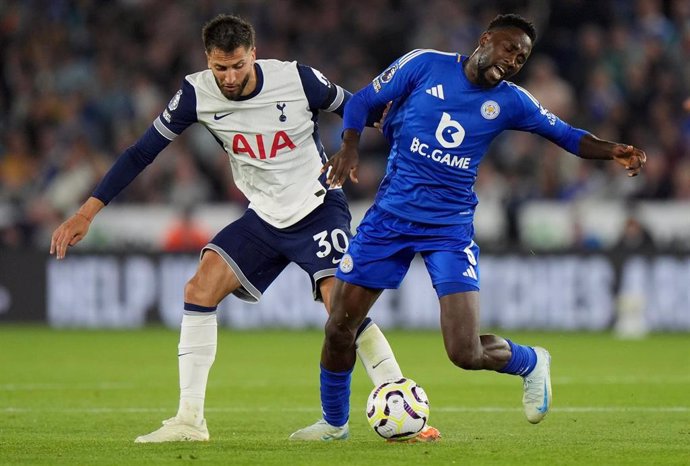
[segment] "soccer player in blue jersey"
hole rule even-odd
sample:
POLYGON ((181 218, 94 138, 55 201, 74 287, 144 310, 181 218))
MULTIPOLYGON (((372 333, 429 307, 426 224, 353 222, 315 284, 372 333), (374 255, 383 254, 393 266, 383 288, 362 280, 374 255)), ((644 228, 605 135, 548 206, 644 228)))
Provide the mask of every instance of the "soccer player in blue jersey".
MULTIPOLYGON (((209 439, 204 413, 205 392, 210 369, 215 359, 217 336, 216 307, 229 294, 254 303, 291 261, 297 264, 310 276, 314 299, 324 302, 328 312, 335 271, 350 240, 350 215, 342 189, 329 189, 320 168, 327 159, 319 137, 317 119, 320 110, 341 114, 351 94, 331 82, 315 69, 293 62, 256 59, 253 26, 236 16, 220 15, 205 25, 202 33, 209 69, 186 76, 181 88, 141 138, 121 155, 78 212, 56 229, 51 240, 50 253, 62 260, 68 248, 84 238, 94 217, 151 162, 173 140, 194 122, 204 125, 227 153, 236 184, 250 201, 249 208, 242 217, 221 230, 202 251, 198 270, 184 288, 184 306, 178 350, 180 398, 177 414, 156 431, 136 438, 136 443, 155 443, 175 441, 204 441, 209 439)), ((369 320, 363 320, 357 332, 357 351, 374 385, 403 376, 389 345, 377 326, 369 320)), ((349 437, 346 425, 330 435, 318 435, 319 440, 337 440, 349 437)), ((424 432, 424 440, 438 439, 438 430, 431 428, 424 432)), ((303 433, 293 439, 313 439, 313 432, 303 433)))
POLYGON ((352 98, 345 109, 343 143, 340 151, 323 167, 330 170, 327 182, 338 187, 348 178, 357 182, 358 140, 369 110, 393 101, 382 130, 391 146, 387 169, 374 203, 365 216, 338 268, 321 358, 323 421, 334 432, 348 420, 350 375, 355 361, 355 333, 383 289, 398 287, 417 252, 423 258, 440 301, 441 327, 447 355, 454 364, 466 370, 490 370, 524 377, 523 405, 528 422, 539 423, 549 411, 552 399, 550 379, 550 355, 544 348, 521 345, 496 335, 479 334, 479 248, 473 240, 473 215, 478 201, 473 189, 478 165, 492 140, 504 130, 512 129, 537 133, 584 159, 613 160, 625 168, 629 176, 636 176, 646 161, 644 152, 629 145, 604 141, 580 129, 573 128, 541 106, 527 91, 506 80, 517 73, 527 61, 537 34, 532 24, 516 14, 497 16, 480 37, 478 47, 469 57, 454 53, 444 53, 431 50, 414 50, 399 59, 352 98))

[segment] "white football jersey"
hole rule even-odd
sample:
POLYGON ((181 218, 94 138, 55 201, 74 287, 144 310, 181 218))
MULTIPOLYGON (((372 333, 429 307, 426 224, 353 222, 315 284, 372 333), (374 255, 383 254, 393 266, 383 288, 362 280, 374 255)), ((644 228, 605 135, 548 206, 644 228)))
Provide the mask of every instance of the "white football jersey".
POLYGON ((163 137, 171 141, 193 123, 199 122, 207 128, 227 153, 236 185, 250 201, 250 207, 266 222, 278 228, 285 228, 298 222, 323 202, 326 191, 325 178, 320 172, 326 156, 318 134, 316 119, 319 110, 332 111, 341 110, 350 93, 331 83, 318 71, 298 63, 273 60, 256 60, 257 85, 254 92, 235 101, 227 99, 221 92, 210 69, 186 76, 181 90, 177 92, 161 115, 154 122, 154 127, 163 137))

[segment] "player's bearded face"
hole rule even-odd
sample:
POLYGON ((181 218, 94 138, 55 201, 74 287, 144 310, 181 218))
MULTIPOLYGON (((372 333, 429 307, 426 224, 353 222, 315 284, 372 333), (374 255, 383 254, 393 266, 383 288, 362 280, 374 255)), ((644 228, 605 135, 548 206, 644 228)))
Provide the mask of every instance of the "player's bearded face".
POLYGON ((528 58, 531 51, 532 45, 530 38, 518 28, 495 29, 481 37, 477 60, 477 79, 479 84, 484 87, 492 87, 518 73, 528 58))
POLYGON ((232 52, 226 52, 216 48, 207 53, 208 65, 212 72, 219 89, 224 96, 230 100, 238 100, 242 95, 247 95, 253 91, 256 85, 256 76, 254 68, 255 56, 255 48, 248 50, 244 47, 239 47, 232 52))

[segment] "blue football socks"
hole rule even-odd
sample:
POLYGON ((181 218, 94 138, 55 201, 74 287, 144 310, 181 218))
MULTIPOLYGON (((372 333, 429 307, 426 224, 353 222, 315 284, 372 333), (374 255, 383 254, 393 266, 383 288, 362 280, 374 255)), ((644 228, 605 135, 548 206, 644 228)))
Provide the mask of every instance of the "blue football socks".
POLYGON ((324 420, 333 426, 339 427, 345 425, 349 418, 350 390, 350 385, 352 370, 344 372, 333 372, 328 370, 321 366, 321 372, 320 376, 321 386, 321 398, 324 420))
POLYGON ((528 375, 535 367, 537 360, 536 353, 532 347, 516 344, 506 338, 511 350, 511 358, 504 368, 497 372, 523 376, 528 375))
MULTIPOLYGON (((349 418, 350 398, 350 389, 352 369, 344 372, 333 372, 328 370, 321 366, 320 380, 321 384, 321 400, 324 420, 333 426, 340 427, 346 424, 349 418)), ((357 333, 357 337, 370 325, 371 319, 367 317, 359 327, 357 333)))

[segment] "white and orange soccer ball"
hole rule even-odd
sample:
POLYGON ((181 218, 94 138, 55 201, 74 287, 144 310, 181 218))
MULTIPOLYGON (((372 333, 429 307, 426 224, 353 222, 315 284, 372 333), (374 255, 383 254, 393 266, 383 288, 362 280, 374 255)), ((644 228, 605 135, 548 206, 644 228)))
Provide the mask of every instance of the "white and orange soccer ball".
POLYGON ((408 440, 418 435, 427 426, 429 415, 429 403, 426 392, 412 380, 407 378, 397 380, 384 383, 374 389, 369 396, 367 403, 366 414, 369 423, 376 433, 383 438, 393 440, 408 440))

